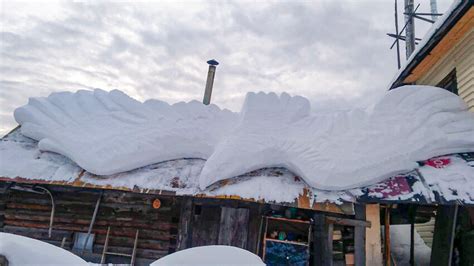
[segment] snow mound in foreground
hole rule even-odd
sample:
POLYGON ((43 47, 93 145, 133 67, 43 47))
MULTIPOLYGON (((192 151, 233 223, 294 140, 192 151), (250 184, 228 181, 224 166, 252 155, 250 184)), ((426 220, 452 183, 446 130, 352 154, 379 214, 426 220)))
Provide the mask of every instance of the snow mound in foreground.
POLYGON ((264 167, 284 167, 300 176, 311 186, 318 189, 337 190, 353 188, 372 184, 396 174, 414 169, 419 161, 446 154, 474 151, 474 116, 459 97, 443 89, 426 86, 405 86, 390 91, 369 110, 318 114, 310 113, 310 102, 305 98, 284 93, 279 96, 273 93, 248 93, 240 114, 220 109, 216 105, 206 106, 196 101, 171 105, 157 100, 151 100, 141 103, 118 91, 105 92, 101 90, 55 93, 46 98, 31 98, 28 104, 15 110, 15 118, 21 126, 22 134, 39 141, 40 150, 59 153, 68 157, 89 172, 99 175, 114 174, 168 160, 186 158, 199 158, 207 160, 199 177, 199 185, 201 190, 218 181, 238 176, 264 167))
POLYGON ((0 233, 0 255, 4 255, 7 259, 10 266, 31 265, 88 265, 88 263, 72 253, 68 251, 45 242, 30 238, 7 233, 0 233))
MULTIPOLYGON (((390 233, 392 249, 392 254, 394 258, 398 265, 410 265, 410 225, 390 225, 390 233)), ((414 240, 415 259, 416 265, 422 266, 426 266, 430 265, 431 248, 427 246, 416 230, 415 229, 414 240)))
POLYGON ((235 265, 261 266, 265 265, 258 256, 246 250, 232 246, 213 245, 209 246, 204 246, 186 249, 166 256, 152 263, 151 266, 178 265, 182 266, 201 265, 218 266, 235 265))

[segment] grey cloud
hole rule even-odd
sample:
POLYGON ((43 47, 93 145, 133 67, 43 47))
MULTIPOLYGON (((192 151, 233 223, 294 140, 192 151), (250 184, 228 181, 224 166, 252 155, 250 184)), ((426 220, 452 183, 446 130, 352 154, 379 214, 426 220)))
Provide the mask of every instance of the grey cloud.
POLYGON ((294 1, 288 2, 208 1, 210 2, 95 3, 89 4, 68 2, 59 4, 55 19, 43 15, 53 10, 31 10, 18 3, 11 4, 14 8, 2 13, 1 21, 5 26, 0 34, 0 135, 16 125, 12 117, 13 109, 26 103, 28 97, 45 96, 54 91, 101 88, 106 90, 118 88, 139 99, 160 98, 171 102, 201 100, 207 68, 206 59, 216 58, 220 63, 215 83, 213 102, 236 111, 240 106, 247 91, 256 90, 287 92, 306 96, 319 105, 325 100, 338 108, 367 103, 382 93, 395 71, 395 59, 393 51, 388 50, 391 40, 384 35, 393 29, 393 1, 294 1), (20 23, 26 18, 28 23, 20 23))

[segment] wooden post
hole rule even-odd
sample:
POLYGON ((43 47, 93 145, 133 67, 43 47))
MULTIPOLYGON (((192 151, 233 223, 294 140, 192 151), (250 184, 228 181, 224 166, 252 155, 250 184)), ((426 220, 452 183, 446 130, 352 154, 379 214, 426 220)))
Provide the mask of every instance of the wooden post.
POLYGON ((219 230, 218 241, 218 245, 223 245, 234 246, 245 249, 247 248, 247 244, 249 221, 249 208, 243 208, 221 207, 221 213, 219 230))
POLYGON ((191 223, 192 225, 192 219, 193 199, 190 197, 183 197, 181 203, 181 208, 180 213, 178 233, 178 237, 177 250, 182 250, 190 247, 191 245, 192 228, 191 223))
POLYGON ((101 260, 100 264, 105 264, 105 260, 108 247, 110 232, 110 226, 108 226, 106 236, 105 242, 101 258, 101 260))
POLYGON ((414 241, 415 235, 415 225, 414 227, 416 216, 416 207, 417 206, 413 205, 409 207, 410 228, 410 264, 411 266, 415 266, 415 252, 414 247, 415 245, 414 241))
POLYGON ((100 204, 104 192, 102 189, 101 192, 96 202, 96 203, 93 214, 88 230, 86 238, 82 247, 81 255, 83 255, 88 242, 91 235, 92 231, 97 215, 100 204))
POLYGON ((390 233, 390 212, 391 206, 389 205, 385 208, 384 219, 384 242, 385 260, 385 264, 386 266, 390 266, 391 264, 391 252, 390 233))
POLYGON ((432 246, 431 259, 431 266, 451 265, 453 246, 455 231, 454 231, 456 224, 458 208, 457 204, 453 206, 443 205, 438 205, 437 212, 432 246))
POLYGON ((137 245, 138 243, 139 230, 137 230, 136 233, 134 243, 133 249, 131 257, 131 263, 130 261, 131 266, 134 266, 135 264, 137 245))
MULTIPOLYGON (((354 243, 355 251, 354 249, 355 262, 355 266, 362 266, 366 265, 366 261, 365 248, 366 227, 362 226, 356 226, 354 229, 354 243)), ((366 220, 366 210, 365 205, 360 204, 356 204, 355 207, 355 218, 358 220, 366 220)))
POLYGON ((382 255, 381 250, 381 241, 380 210, 380 204, 367 204, 366 207, 366 220, 371 222, 371 227, 366 229, 366 244, 365 248, 366 252, 366 265, 382 265, 383 263, 382 255))
POLYGON ((328 224, 326 221, 326 215, 319 213, 315 213, 313 217, 314 217, 313 235, 313 260, 315 266, 333 266, 333 246, 332 248, 333 240, 333 224, 328 224))

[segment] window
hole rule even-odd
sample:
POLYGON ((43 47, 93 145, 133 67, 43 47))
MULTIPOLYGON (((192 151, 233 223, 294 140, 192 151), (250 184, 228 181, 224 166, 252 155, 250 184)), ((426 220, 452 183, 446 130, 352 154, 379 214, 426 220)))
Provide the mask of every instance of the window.
POLYGON ((458 95, 457 81, 456 74, 456 69, 454 69, 440 82, 435 86, 443 88, 457 95, 458 95))

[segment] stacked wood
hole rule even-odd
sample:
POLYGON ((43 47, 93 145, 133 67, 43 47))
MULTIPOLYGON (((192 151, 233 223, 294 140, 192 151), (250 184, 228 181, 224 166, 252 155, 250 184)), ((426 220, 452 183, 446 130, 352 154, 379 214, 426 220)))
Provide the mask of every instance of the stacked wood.
MULTIPOLYGON (((137 250, 137 258, 156 259, 175 251, 176 247, 180 205, 179 198, 159 197, 152 195, 106 190, 103 195, 92 231, 95 235, 93 253, 98 254, 102 253, 108 227, 111 227, 108 251, 131 254, 133 246, 136 230, 139 229, 139 234, 137 250), (161 208, 153 209, 152 202, 158 198, 161 202, 161 208)), ((65 249, 73 249, 74 233, 81 232, 86 233, 90 225, 96 202, 100 195, 100 191, 96 190, 75 188, 71 187, 47 186, 54 196, 56 207, 51 239, 48 234, 51 211, 51 203, 49 195, 9 189, 0 194, 0 227, 1 231, 27 236, 60 246, 64 238, 65 249)), ((130 260, 124 257, 124 262, 130 260)))

